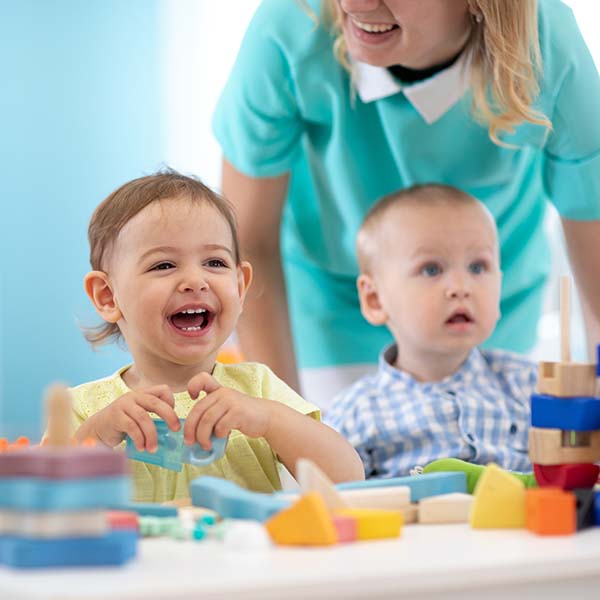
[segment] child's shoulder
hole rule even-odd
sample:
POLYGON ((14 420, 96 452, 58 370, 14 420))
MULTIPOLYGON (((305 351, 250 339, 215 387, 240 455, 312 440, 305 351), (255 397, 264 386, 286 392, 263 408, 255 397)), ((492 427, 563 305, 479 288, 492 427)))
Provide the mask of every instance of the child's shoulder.
POLYGON ((83 383, 70 388, 70 392, 72 396, 75 409, 78 412, 91 415, 105 407, 121 395, 129 391, 125 385, 121 375, 129 366, 124 366, 115 373, 105 377, 88 382, 83 383))
POLYGON ((488 367, 498 380, 509 382, 518 386, 535 386, 538 375, 538 363, 523 355, 514 352, 503 350, 481 350, 481 354, 486 362, 488 367))
POLYGON ((305 414, 319 414, 319 408, 305 400, 281 379, 265 364, 256 362, 245 362, 228 364, 217 362, 213 371, 214 378, 222 385, 236 390, 250 396, 274 400, 285 404, 305 414))

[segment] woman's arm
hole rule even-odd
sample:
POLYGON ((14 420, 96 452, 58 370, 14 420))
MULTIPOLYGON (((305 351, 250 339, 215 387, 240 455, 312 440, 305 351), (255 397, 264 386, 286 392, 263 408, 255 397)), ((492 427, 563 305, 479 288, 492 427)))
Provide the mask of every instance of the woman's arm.
POLYGON ((589 357, 595 362, 596 346, 600 341, 600 221, 577 221, 561 218, 570 260, 579 292, 586 328, 588 352, 589 357))
POLYGON ((234 205, 238 219, 240 240, 243 257, 251 262, 254 268, 254 280, 245 300, 244 311, 237 328, 242 351, 246 359, 266 364, 293 389, 299 391, 299 383, 292 340, 285 286, 280 253, 280 224, 288 187, 289 175, 266 178, 252 178, 237 171, 228 161, 223 159, 222 186, 223 193, 234 205))

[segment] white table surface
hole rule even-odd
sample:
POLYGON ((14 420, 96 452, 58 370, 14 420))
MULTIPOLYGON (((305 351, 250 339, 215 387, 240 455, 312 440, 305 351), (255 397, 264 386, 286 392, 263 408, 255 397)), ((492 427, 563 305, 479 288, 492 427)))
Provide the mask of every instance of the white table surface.
POLYGON ((0 567, 0 600, 88 600, 121 598, 129 600, 176 599, 273 598, 398 598, 459 598, 512 599, 533 598, 575 600, 600 597, 600 527, 565 537, 539 537, 522 530, 480 531, 461 524, 440 526, 416 525, 405 526, 400 539, 348 544, 325 548, 304 548, 276 547, 252 551, 231 550, 215 539, 201 542, 171 540, 166 538, 142 540, 137 558, 124 567, 20 571, 0 567))

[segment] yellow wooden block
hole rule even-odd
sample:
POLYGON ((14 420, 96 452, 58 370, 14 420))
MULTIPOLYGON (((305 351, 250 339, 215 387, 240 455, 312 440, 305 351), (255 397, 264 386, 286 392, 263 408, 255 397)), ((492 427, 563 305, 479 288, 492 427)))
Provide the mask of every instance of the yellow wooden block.
POLYGON ((472 528, 525 528, 525 487, 523 483, 508 472, 491 463, 484 471, 479 479, 474 492, 474 499, 470 514, 469 522, 472 528))
POLYGON ((318 492, 312 492, 303 496, 290 507, 278 513, 265 522, 265 526, 273 541, 279 544, 288 545, 329 545, 337 543, 337 533, 331 516, 324 500, 318 492))
POLYGON ((368 509, 351 508, 335 510, 335 515, 345 516, 355 518, 357 523, 357 539, 362 540, 390 538, 394 538, 400 535, 403 522, 402 512, 398 510, 368 509))

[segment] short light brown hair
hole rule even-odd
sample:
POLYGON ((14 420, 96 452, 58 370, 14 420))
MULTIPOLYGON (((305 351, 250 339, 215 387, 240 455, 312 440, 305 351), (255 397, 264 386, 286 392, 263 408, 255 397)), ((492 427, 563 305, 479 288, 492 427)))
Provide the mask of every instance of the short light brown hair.
MULTIPOLYGON (((95 210, 91 218, 88 229, 88 237, 90 248, 90 263, 93 270, 105 271, 109 256, 113 249, 120 232, 131 219, 149 205, 154 202, 172 199, 181 199, 196 203, 207 203, 221 214, 229 226, 233 242, 233 257, 238 266, 241 260, 235 215, 232 205, 223 197, 212 190, 196 177, 182 174, 174 170, 167 168, 153 174, 135 179, 126 183, 110 194, 95 210)), ((120 341, 122 337, 118 324, 106 322, 96 327, 82 327, 86 339, 94 348, 110 341, 120 341)))
POLYGON ((380 236, 382 224, 391 211, 403 206, 437 206, 460 205, 479 205, 487 212, 495 228, 495 222, 488 209, 478 200, 469 194, 455 187, 445 184, 432 183, 414 185, 384 196, 373 205, 365 217, 359 229, 356 241, 356 249, 359 266, 361 273, 369 273, 371 260, 380 236))

